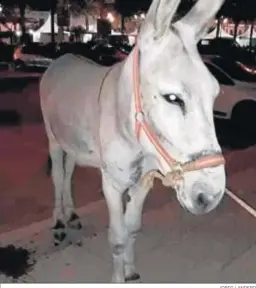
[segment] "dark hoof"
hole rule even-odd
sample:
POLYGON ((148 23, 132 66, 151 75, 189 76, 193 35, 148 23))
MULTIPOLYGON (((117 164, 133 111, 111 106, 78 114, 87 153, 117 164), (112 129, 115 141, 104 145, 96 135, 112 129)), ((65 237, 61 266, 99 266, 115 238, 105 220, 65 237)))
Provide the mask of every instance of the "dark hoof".
POLYGON ((59 230, 63 229, 64 230, 65 229, 65 225, 61 220, 57 220, 56 224, 51 228, 54 230, 59 230))
POLYGON ((127 282, 140 280, 141 276, 140 278, 140 274, 136 273, 133 273, 132 275, 125 277, 125 281, 127 282))
POLYGON ((81 230, 82 228, 82 224, 81 224, 79 216, 75 213, 73 212, 70 217, 67 223, 69 227, 70 228, 76 230, 81 230))
POLYGON ((53 233, 54 241, 54 246, 57 246, 61 244, 66 239, 67 235, 65 232, 64 232, 57 231, 53 233))
POLYGON ((61 220, 57 220, 56 225, 55 223, 55 227, 54 225, 52 229, 53 231, 54 243, 55 246, 61 245, 60 244, 66 239, 67 235, 65 230, 65 226, 61 220))

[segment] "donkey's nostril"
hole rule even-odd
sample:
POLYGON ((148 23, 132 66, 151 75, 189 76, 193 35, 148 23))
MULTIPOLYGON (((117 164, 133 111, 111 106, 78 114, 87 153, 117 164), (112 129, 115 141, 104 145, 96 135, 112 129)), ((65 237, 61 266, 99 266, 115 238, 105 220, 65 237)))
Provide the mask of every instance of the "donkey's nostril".
POLYGON ((208 206, 209 202, 207 198, 203 193, 199 193, 196 200, 198 205, 199 206, 203 208, 206 208, 208 206))

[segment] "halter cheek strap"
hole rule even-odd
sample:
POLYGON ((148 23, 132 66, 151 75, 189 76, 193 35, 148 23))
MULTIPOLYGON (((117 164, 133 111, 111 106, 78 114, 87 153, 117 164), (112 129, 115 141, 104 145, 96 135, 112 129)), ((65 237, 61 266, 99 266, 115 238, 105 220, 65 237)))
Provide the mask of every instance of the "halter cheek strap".
POLYGON ((151 128, 148 124, 145 119, 145 116, 142 108, 141 97, 139 81, 139 69, 138 65, 139 61, 139 51, 138 46, 135 46, 134 56, 133 61, 133 80, 134 84, 135 110, 135 123, 136 137, 138 141, 140 141, 141 131, 142 130, 143 130, 149 140, 153 145, 157 151, 165 160, 165 161, 170 165, 176 162, 175 161, 162 146, 159 141, 155 134, 151 129, 151 128))
POLYGON ((183 178, 183 174, 187 172, 199 170, 206 168, 215 167, 222 165, 225 165, 225 160, 222 154, 218 154, 210 156, 204 156, 197 160, 185 163, 180 163, 175 160, 167 151, 162 145, 158 139, 156 135, 147 122, 142 108, 141 98, 141 94, 139 82, 139 49, 137 44, 134 49, 133 60, 133 78, 134 92, 135 114, 135 127, 136 137, 138 141, 140 141, 141 131, 142 129, 150 142, 154 147, 158 153, 170 167, 170 171, 164 176, 159 173, 155 171, 151 171, 143 180, 144 185, 152 185, 154 177, 160 178, 165 186, 173 186, 173 184, 183 178))

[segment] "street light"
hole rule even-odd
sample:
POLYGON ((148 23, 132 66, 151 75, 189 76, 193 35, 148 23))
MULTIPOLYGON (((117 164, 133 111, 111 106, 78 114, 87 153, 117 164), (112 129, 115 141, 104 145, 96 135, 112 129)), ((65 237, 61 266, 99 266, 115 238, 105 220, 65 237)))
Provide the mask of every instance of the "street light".
POLYGON ((22 31, 19 30, 15 32, 16 36, 19 37, 22 35, 22 31))
POLYGON ((112 23, 116 20, 115 19, 113 15, 111 14, 113 13, 108 12, 107 17, 106 17, 109 22, 112 23))
POLYGON ((3 9, 3 7, 0 3, 0 13, 2 13, 3 9))

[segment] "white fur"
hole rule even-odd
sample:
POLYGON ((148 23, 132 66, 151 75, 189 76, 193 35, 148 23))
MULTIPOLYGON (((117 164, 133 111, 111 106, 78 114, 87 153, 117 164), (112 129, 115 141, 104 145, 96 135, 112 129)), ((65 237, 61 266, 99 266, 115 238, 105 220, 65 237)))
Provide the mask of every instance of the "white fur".
MULTIPOLYGON (((75 210, 71 194, 71 178, 75 164, 96 167, 101 169, 103 189, 109 212, 109 240, 112 250, 114 263, 112 281, 121 282, 135 273, 134 258, 134 244, 136 232, 140 229, 143 204, 148 192, 139 186, 140 177, 153 168, 166 173, 168 167, 162 168, 159 164, 162 160, 143 133, 139 144, 136 139, 135 132, 133 76, 132 71, 133 51, 124 62, 114 65, 111 69, 97 65, 88 60, 68 54, 57 59, 43 75, 40 87, 41 105, 49 143, 50 154, 52 159, 52 176, 55 188, 55 198, 54 221, 68 217, 75 210), (130 196, 125 213, 123 212, 122 195, 127 188, 130 196), (66 153, 65 160, 62 156, 66 153)), ((214 15, 224 0, 200 0, 185 18, 171 25, 171 20, 181 0, 154 0, 138 37, 138 44, 141 52, 139 65, 140 79, 139 83, 142 93, 143 109, 147 120, 162 144, 172 157, 181 162, 190 160, 198 153, 216 153, 221 151, 216 138, 213 120, 213 104, 219 89, 217 82, 204 65, 196 49, 196 44, 207 26, 208 22, 214 15), (167 103, 161 94, 176 94, 185 102, 185 112, 178 105, 167 103)), ((225 190, 225 177, 224 166, 188 173, 185 177, 184 186, 177 190, 177 197, 181 204, 195 214, 208 212, 215 208, 222 198, 225 190), (205 209, 198 208, 197 197, 200 191, 210 203, 205 209)))

